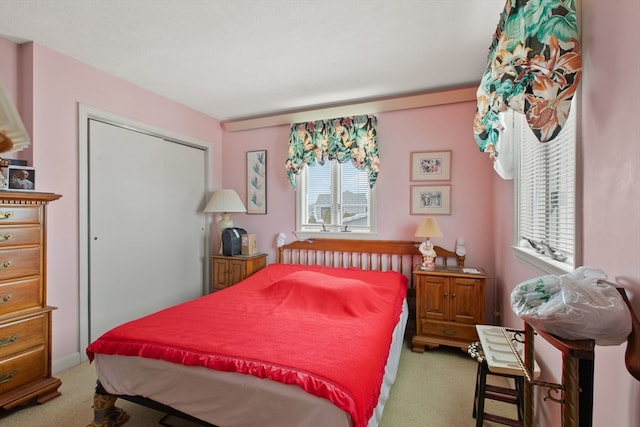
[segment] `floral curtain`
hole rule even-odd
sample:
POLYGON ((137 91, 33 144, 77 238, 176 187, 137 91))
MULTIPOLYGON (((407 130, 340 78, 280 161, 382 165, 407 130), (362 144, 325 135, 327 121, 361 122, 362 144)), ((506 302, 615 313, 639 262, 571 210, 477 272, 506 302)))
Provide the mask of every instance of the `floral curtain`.
POLYGON ((578 27, 575 8, 575 0, 507 0, 489 51, 488 64, 477 92, 477 110, 474 122, 474 135, 480 150, 497 157, 497 145, 502 127, 499 114, 508 108, 524 114, 529 125, 540 142, 546 142, 555 138, 564 125, 569 114, 571 100, 580 81, 582 66, 578 38, 578 27))
POLYGON ((301 172, 305 164, 312 166, 317 163, 323 165, 326 160, 336 160, 340 163, 344 163, 350 160, 357 169, 368 169, 369 184, 370 188, 374 187, 379 170, 378 144, 376 130, 377 118, 372 115, 362 115, 307 122, 295 123, 291 125, 291 132, 289 142, 289 156, 286 162, 286 168, 290 183, 295 188, 295 175, 301 172))

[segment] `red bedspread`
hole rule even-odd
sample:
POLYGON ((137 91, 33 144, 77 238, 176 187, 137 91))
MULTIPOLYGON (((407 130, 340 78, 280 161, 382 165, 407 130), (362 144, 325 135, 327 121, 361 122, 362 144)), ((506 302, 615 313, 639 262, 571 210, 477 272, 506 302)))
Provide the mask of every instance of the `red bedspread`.
POLYGON ((161 311, 117 327, 106 333, 86 349, 90 360, 98 353, 147 357, 188 365, 196 365, 224 371, 234 371, 299 386, 308 392, 327 399, 350 414, 355 427, 365 426, 377 403, 393 330, 399 318, 406 291, 406 278, 399 273, 293 265, 272 264, 240 283, 224 290, 161 311))

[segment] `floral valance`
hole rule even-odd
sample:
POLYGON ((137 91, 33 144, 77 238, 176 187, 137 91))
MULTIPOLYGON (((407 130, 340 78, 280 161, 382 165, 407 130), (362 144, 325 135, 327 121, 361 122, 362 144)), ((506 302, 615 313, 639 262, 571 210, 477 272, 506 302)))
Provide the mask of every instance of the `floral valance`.
POLYGON ((510 109, 524 114, 529 125, 539 141, 546 142, 555 138, 564 125, 569 114, 571 100, 580 81, 582 67, 578 37, 578 28, 574 0, 507 0, 489 51, 488 64, 477 92, 477 109, 474 125, 474 135, 480 150, 497 155, 496 149, 501 128, 499 113, 510 109))
POLYGON ((379 167, 378 147, 376 129, 377 120, 375 116, 369 115, 361 115, 333 119, 296 123, 292 124, 289 142, 288 158, 286 162, 286 169, 291 184, 295 188, 295 175, 301 172, 305 164, 312 166, 317 163, 323 165, 326 160, 336 160, 340 163, 344 163, 350 160, 357 169, 368 168, 369 186, 373 188, 377 178, 379 167))

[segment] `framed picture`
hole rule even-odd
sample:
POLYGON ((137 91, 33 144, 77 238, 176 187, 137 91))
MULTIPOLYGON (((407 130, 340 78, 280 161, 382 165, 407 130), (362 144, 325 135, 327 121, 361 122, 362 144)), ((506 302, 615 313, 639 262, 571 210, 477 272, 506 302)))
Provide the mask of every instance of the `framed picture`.
POLYGON ((247 179, 246 206, 248 214, 267 214, 267 154, 266 150, 259 150, 257 151, 249 151, 246 153, 247 169, 247 179))
POLYGON ((8 179, 7 186, 8 190, 31 191, 35 191, 36 177, 35 169, 32 167, 12 165, 7 166, 7 174, 6 178, 8 179))
POLYGON ((451 174, 451 149, 444 151, 416 152, 411 152, 411 181, 450 180, 451 174))
POLYGON ((421 215, 428 214, 433 215, 438 214, 447 215, 451 213, 451 185, 415 185, 411 187, 411 205, 410 214, 415 215, 421 215))

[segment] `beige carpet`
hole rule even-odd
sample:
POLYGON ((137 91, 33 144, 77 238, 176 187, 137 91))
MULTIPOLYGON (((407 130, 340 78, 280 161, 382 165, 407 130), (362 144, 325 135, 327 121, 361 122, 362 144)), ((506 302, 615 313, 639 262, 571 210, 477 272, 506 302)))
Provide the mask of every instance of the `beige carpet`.
MULTIPOLYGON (((392 389, 379 427, 475 427, 475 421, 472 417, 473 399, 477 363, 460 350, 443 347, 420 354, 411 352, 406 345, 402 352, 397 380, 392 389)), ((93 420, 92 404, 95 379, 94 366, 85 363, 55 375, 62 380, 61 396, 45 404, 26 406, 17 410, 7 411, 0 410, 0 426, 8 427, 84 427, 93 420)), ((118 400, 116 405, 124 409, 130 416, 127 427, 143 427, 160 426, 159 421, 165 414, 126 401, 118 400)), ((516 413, 514 405, 488 401, 486 411, 514 418, 516 413)), ((194 425, 171 418, 171 425, 177 427, 190 427, 194 425)), ((497 426, 486 421, 484 426, 497 426)))

